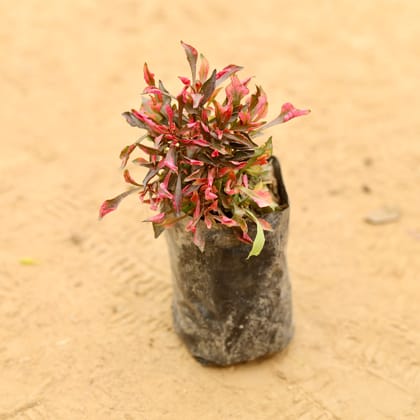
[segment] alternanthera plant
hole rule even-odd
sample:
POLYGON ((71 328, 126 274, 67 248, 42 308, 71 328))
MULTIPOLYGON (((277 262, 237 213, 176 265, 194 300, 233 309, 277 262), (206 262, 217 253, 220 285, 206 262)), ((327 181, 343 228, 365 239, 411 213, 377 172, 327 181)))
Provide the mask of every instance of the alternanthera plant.
POLYGON ((129 125, 145 131, 141 137, 121 151, 122 168, 125 168, 133 152, 140 151, 144 154, 131 162, 149 169, 143 180, 135 180, 128 169, 124 169, 124 180, 133 187, 112 199, 104 201, 100 209, 100 218, 116 209, 123 198, 134 193, 138 194, 141 202, 149 204, 156 214, 147 220, 153 224, 155 237, 181 219, 188 218, 186 229, 192 233, 192 240, 203 251, 205 243, 196 224, 203 222, 209 230, 220 224, 236 230, 238 239, 251 244, 249 256, 258 255, 264 246, 264 230, 271 230, 271 225, 261 217, 266 213, 275 210, 282 206, 274 192, 271 165, 269 161, 272 154, 272 137, 259 145, 253 140, 270 127, 309 113, 309 110, 299 110, 289 103, 283 104, 279 115, 269 122, 265 121, 268 107, 267 97, 262 87, 257 85, 252 93, 249 87, 251 78, 240 79, 237 74, 243 67, 231 64, 218 71, 210 71, 207 59, 201 54, 199 60, 197 49, 181 41, 191 69, 191 78, 179 77, 182 84, 181 92, 174 97, 144 64, 144 78, 147 85, 144 89, 140 108, 123 113, 129 125), (249 237, 248 228, 251 223, 257 224, 257 232, 254 238, 249 237))

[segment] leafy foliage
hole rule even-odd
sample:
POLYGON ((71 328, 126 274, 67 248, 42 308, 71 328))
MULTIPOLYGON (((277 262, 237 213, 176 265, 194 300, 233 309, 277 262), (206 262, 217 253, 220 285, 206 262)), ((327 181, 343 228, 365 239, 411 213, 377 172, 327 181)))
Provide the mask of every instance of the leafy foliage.
POLYGON ((249 256, 258 255, 264 244, 264 230, 271 230, 270 225, 260 217, 265 213, 277 209, 279 204, 271 191, 272 175, 269 159, 272 154, 272 142, 271 137, 261 146, 254 142, 254 138, 273 125, 285 122, 295 117, 307 114, 310 110, 299 110, 289 103, 284 104, 279 115, 268 123, 263 120, 267 113, 268 104, 266 95, 261 86, 257 86, 252 94, 248 87, 251 78, 240 80, 237 74, 242 68, 232 64, 210 74, 208 60, 201 54, 197 75, 198 53, 194 47, 182 42, 193 77, 178 77, 184 86, 177 96, 171 95, 160 81, 156 84, 155 77, 145 62, 143 70, 146 84, 140 108, 123 113, 129 125, 145 130, 146 134, 136 142, 127 146, 121 151, 120 158, 124 169, 134 149, 139 149, 147 156, 134 159, 133 163, 146 167, 148 171, 142 182, 134 180, 128 170, 124 171, 124 181, 136 187, 112 199, 104 202, 100 210, 100 217, 116 209, 122 198, 133 192, 138 192, 140 200, 159 213, 147 220, 152 222, 156 236, 184 217, 191 216, 186 229, 193 233, 193 241, 200 249, 204 250, 204 242, 197 225, 201 219, 209 230, 218 223, 236 230, 240 240, 253 245, 249 256), (257 223, 257 234, 253 241, 248 234, 248 223, 257 223), (225 80, 229 81, 223 92, 221 85, 225 80))

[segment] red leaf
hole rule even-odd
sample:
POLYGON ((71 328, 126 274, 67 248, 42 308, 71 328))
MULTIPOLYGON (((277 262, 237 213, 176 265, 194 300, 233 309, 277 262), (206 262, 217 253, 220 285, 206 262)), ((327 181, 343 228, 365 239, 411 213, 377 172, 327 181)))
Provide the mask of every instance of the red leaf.
POLYGON ((149 86, 155 86, 154 74, 150 72, 148 68, 147 63, 144 63, 143 71, 144 73, 144 78, 146 82, 149 86))
POLYGON ((179 76, 178 77, 182 82, 184 85, 189 86, 190 86, 191 82, 190 79, 186 78, 188 77, 179 76))
POLYGON ((252 239, 248 234, 249 233, 243 232, 242 237, 246 243, 252 244, 253 240, 252 239))

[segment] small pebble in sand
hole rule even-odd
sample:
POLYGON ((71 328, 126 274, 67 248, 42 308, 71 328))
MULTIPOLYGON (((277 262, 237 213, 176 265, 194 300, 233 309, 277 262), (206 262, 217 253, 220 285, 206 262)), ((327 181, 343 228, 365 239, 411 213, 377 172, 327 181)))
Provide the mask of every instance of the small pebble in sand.
POLYGON ((399 220, 401 215, 399 210, 394 208, 388 207, 383 207, 373 211, 364 218, 365 222, 370 224, 377 225, 385 224, 395 222, 399 220))

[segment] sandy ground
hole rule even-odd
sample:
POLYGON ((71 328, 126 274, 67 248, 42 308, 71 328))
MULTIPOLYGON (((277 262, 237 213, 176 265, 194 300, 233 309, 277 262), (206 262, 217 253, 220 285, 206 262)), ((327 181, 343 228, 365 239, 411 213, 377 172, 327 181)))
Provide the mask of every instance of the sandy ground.
POLYGON ((1 103, 0 211, 2 245, 0 251, 0 420, 157 419, 420 419, 420 385, 420 99, 420 3, 416 1, 369 0, 365 2, 343 1, 196 1, 26 0, 18 2, 0 1, 0 81, 1 103), (143 84, 141 70, 144 60, 169 87, 179 86, 175 76, 189 74, 180 39, 197 46, 218 69, 231 62, 247 67, 243 75, 255 75, 268 93, 273 117, 286 100, 313 110, 312 115, 272 129, 276 155, 280 156, 292 204, 289 261, 294 291, 296 336, 287 351, 270 359, 226 369, 203 368, 191 358, 172 330, 170 310, 171 282, 165 241, 153 239, 150 225, 140 223, 150 211, 129 198, 118 212, 97 223, 98 204, 126 188, 119 170, 118 152, 138 136, 119 114, 137 105, 143 84), (384 206, 396 207, 402 215, 397 222, 375 226, 365 223, 364 216, 384 206))

